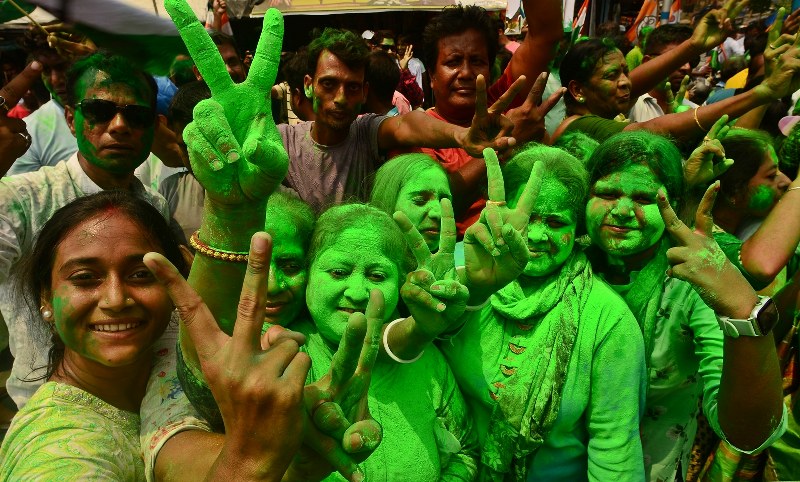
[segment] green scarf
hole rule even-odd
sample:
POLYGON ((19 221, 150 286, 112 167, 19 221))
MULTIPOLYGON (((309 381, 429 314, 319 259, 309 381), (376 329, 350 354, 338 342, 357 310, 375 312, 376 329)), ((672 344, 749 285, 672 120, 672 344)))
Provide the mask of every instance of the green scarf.
POLYGON ((663 294, 666 277, 666 271, 670 266, 665 252, 672 246, 666 236, 661 242, 659 249, 651 260, 638 274, 628 291, 623 298, 637 320, 642 331, 645 345, 645 360, 648 368, 653 347, 655 328, 663 294))
POLYGON ((543 444, 557 417, 569 363, 577 335, 579 321, 592 287, 592 271, 583 252, 575 251, 557 272, 548 277, 536 292, 525 295, 518 279, 492 296, 491 303, 496 316, 523 325, 547 324, 541 328, 547 330, 544 342, 538 346, 528 346, 525 352, 528 358, 507 381, 498 398, 490 417, 487 441, 482 454, 483 467, 481 480, 500 481, 504 480, 525 481, 535 451, 543 444))

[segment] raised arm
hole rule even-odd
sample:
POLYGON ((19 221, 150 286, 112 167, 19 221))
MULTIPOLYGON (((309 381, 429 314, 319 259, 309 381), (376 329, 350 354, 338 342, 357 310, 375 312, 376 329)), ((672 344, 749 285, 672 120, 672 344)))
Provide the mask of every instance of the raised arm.
MULTIPOLYGON (((717 400, 719 426, 728 441, 740 450, 749 451, 762 447, 765 442, 776 439, 784 425, 782 396, 782 382, 773 336, 725 336, 723 346, 723 363, 717 400)), ((694 232, 681 222, 672 210, 663 192, 659 193, 657 201, 669 233, 677 245, 667 251, 667 256, 672 266, 667 274, 691 283, 704 302, 713 309, 717 316, 726 316, 733 319, 748 319, 758 300, 755 292, 739 271, 727 259, 711 234, 713 224, 712 207, 720 185, 717 181, 708 189, 697 212, 694 232)), ((713 400, 704 400, 704 404, 713 404, 713 400)))
POLYGON ((555 56, 556 48, 563 36, 562 2, 558 0, 523 0, 522 4, 528 23, 528 33, 512 57, 509 63, 512 78, 516 79, 524 75, 529 80, 524 86, 522 92, 528 92, 535 80, 541 73, 549 71, 549 64, 555 56))
POLYGON ((746 4, 746 0, 728 0, 723 7, 709 12, 697 25, 691 38, 683 42, 676 48, 672 49, 637 67, 630 72, 631 90, 631 99, 635 99, 651 90, 659 84, 682 65, 694 58, 712 49, 724 41, 733 31, 732 21, 737 17, 746 4))
POLYGON ((14 162, 27 151, 31 144, 31 137, 27 131, 25 122, 20 119, 9 118, 6 114, 11 110, 39 77, 42 71, 42 66, 38 61, 34 61, 0 90, 0 140, 0 177, 6 174, 14 162))

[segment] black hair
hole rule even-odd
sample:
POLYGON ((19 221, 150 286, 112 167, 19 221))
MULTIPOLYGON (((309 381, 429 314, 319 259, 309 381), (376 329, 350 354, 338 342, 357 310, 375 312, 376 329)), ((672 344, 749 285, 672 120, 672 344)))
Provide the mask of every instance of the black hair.
POLYGON ((643 54, 646 55, 659 55, 668 46, 672 44, 679 44, 690 38, 693 33, 693 29, 687 25, 677 24, 665 24, 654 29, 647 37, 643 54))
POLYGON ((765 159, 765 155, 769 148, 774 146, 772 137, 765 132, 751 129, 736 128, 730 130, 726 136, 721 140, 726 156, 734 160, 734 164, 719 177, 720 183, 720 193, 729 199, 747 190, 747 185, 751 178, 755 176, 765 159))
MULTIPOLYGON (((570 82, 575 81, 582 84, 586 84, 593 74, 599 62, 608 54, 619 50, 614 43, 610 39, 606 38, 598 39, 594 38, 581 41, 573 45, 567 52, 561 62, 559 70, 562 85, 569 89, 570 82)), ((576 102, 568 89, 564 96, 565 103, 572 104, 576 102)))
POLYGON ((494 22, 485 9, 472 5, 454 5, 443 8, 440 14, 432 19, 426 26, 423 33, 424 55, 424 63, 430 69, 435 69, 438 57, 439 40, 443 38, 461 34, 471 29, 478 31, 484 37, 488 55, 488 61, 490 66, 494 64, 498 49, 499 38, 498 31, 494 22))
POLYGON ((223 45, 230 45, 235 51, 241 61, 242 56, 234 37, 217 30, 207 29, 209 35, 214 44, 218 46, 223 45))
MULTIPOLYGON (((109 190, 78 198, 57 210, 42 228, 39 233, 33 247, 20 261, 17 268, 19 273, 17 291, 29 308, 32 313, 37 313, 42 300, 51 295, 52 281, 52 272, 59 246, 70 233, 84 221, 101 216, 110 216, 115 212, 120 212, 132 221, 143 231, 147 233, 147 237, 160 247, 163 254, 184 276, 188 276, 189 267, 184 260, 174 233, 168 222, 158 210, 147 202, 124 190, 109 190)), ((64 345, 57 333, 46 323, 34 323, 30 333, 48 333, 52 342, 46 367, 36 367, 33 372, 45 370, 45 375, 26 381, 35 381, 49 378, 64 356, 64 345)))
POLYGON ((207 84, 203 81, 196 80, 185 84, 178 89, 171 102, 167 113, 167 117, 170 122, 185 126, 192 121, 194 108, 200 101, 211 97, 211 93, 207 84))
POLYGON ((328 51, 334 55, 349 68, 352 70, 364 69, 366 65, 369 51, 364 41, 354 33, 348 30, 329 28, 325 28, 322 33, 309 44, 308 49, 308 70, 312 76, 316 73, 318 60, 323 51, 328 51))
POLYGON ((370 53, 365 74, 365 80, 369 83, 370 89, 370 93, 374 95, 383 102, 391 102, 396 88, 400 80, 401 74, 398 66, 394 58, 387 52, 380 50, 370 53))
POLYGON ((83 76, 89 72, 104 72, 110 77, 112 82, 124 83, 133 86, 133 79, 140 78, 139 88, 146 87, 150 93, 140 92, 150 99, 150 104, 155 113, 158 89, 154 78, 142 70, 138 68, 127 58, 104 51, 100 51, 82 58, 74 63, 67 72, 65 104, 74 107, 82 99, 77 98, 83 94, 76 91, 83 76))
POLYGON ((297 89, 302 92, 304 88, 304 81, 305 75, 313 76, 313 72, 308 71, 309 65, 307 47, 302 47, 297 51, 291 54, 287 57, 282 65, 282 69, 283 77, 291 89, 297 89))

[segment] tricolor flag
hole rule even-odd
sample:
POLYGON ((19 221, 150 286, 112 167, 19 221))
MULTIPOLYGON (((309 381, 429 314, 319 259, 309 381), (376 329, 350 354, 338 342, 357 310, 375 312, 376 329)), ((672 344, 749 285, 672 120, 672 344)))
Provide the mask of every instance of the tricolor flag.
POLYGON ((628 31, 627 30, 626 36, 630 42, 635 42, 639 32, 642 27, 649 25, 655 26, 659 15, 658 6, 658 2, 655 0, 645 0, 636 19, 633 23, 628 31))
POLYGON ((584 0, 584 1, 579 10, 577 15, 574 19, 572 24, 572 28, 573 34, 578 31, 577 35, 582 34, 583 28, 586 22, 586 18, 589 4, 589 0, 584 0))
POLYGON ((674 0, 670 8, 670 13, 668 23, 672 24, 680 22, 682 14, 681 0, 674 0))
MULTIPOLYGON (((90 38, 98 47, 107 49, 125 56, 152 74, 166 75, 176 55, 188 53, 176 28, 169 17, 162 17, 127 4, 122 0, 26 0, 28 4, 39 6, 64 21, 75 25, 75 29, 90 38)), ((25 3, 15 0, 18 4, 25 3)))

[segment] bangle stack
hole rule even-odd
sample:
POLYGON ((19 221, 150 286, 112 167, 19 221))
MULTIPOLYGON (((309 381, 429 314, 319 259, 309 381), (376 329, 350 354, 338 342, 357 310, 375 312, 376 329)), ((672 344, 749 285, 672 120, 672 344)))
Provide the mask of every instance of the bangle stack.
POLYGON ((232 262, 237 262, 246 263, 248 260, 248 253, 236 252, 222 250, 212 247, 200 240, 199 235, 199 231, 195 231, 191 236, 189 240, 191 247, 204 256, 223 261, 232 262))

